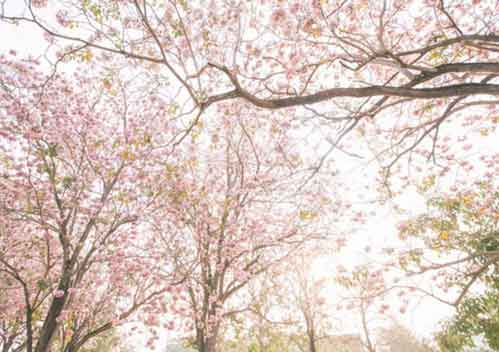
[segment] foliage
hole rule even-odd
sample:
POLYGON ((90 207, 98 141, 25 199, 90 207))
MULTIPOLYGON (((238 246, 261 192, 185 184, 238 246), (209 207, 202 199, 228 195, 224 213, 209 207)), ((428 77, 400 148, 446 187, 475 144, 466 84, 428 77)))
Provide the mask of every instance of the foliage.
POLYGON ((406 262, 408 270, 431 271, 438 271, 438 285, 444 292, 453 289, 457 296, 451 303, 457 308, 456 315, 445 324, 438 338, 443 349, 453 351, 460 351, 467 347, 474 347, 478 337, 483 337, 484 342, 491 348, 496 350, 499 348, 497 331, 499 326, 496 313, 498 308, 499 290, 498 238, 499 232, 499 193, 493 182, 480 182, 474 191, 457 191, 451 194, 435 196, 429 199, 427 212, 412 221, 405 222, 400 236, 413 236, 424 241, 426 248, 422 248, 406 262), (440 263, 432 263, 433 258, 440 258, 440 263))
POLYGON ((459 306, 454 317, 443 325, 443 331, 437 335, 437 339, 442 349, 449 351, 462 351, 471 348, 485 348, 486 345, 491 351, 499 351, 499 321, 497 315, 499 308, 498 298, 499 296, 498 284, 499 280, 496 278, 494 283, 487 287, 486 292, 480 295, 465 298, 459 306))

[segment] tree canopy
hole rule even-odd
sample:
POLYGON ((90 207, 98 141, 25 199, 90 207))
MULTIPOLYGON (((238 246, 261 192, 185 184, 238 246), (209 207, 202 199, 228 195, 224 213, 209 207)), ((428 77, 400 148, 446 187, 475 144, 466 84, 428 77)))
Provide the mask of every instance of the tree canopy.
POLYGON ((0 0, 0 26, 10 33, 26 30, 39 36, 40 42, 1 44, 0 51, 0 344, 3 352, 83 351, 105 342, 108 334, 138 335, 136 324, 146 328, 147 348, 154 348, 163 332, 188 341, 201 352, 219 351, 235 328, 249 330, 261 350, 269 337, 280 346, 296 336, 298 348, 316 352, 318 338, 335 335, 329 318, 345 314, 355 321, 369 351, 377 345, 370 320, 391 313, 406 314, 420 294, 456 308, 456 314, 445 322, 435 341, 445 349, 463 350, 481 336, 491 348, 499 348, 495 312, 498 300, 497 179, 498 172, 497 127, 499 120, 499 3, 495 0, 205 0, 22 0, 0 0), (318 257, 345 261, 326 269, 330 280, 316 282, 311 273, 318 257), (343 286, 324 302, 324 293, 334 278, 343 286), (272 322, 293 321, 294 330, 279 330, 272 322), (279 313, 266 309, 270 302, 279 302, 279 313), (340 251, 357 251, 348 259, 341 259, 340 251), (253 333, 266 325, 274 334, 253 333), (424 285, 409 283, 414 277, 423 279, 424 285), (378 224, 380 213, 390 213, 378 224), (424 210, 414 204, 424 200, 424 210))

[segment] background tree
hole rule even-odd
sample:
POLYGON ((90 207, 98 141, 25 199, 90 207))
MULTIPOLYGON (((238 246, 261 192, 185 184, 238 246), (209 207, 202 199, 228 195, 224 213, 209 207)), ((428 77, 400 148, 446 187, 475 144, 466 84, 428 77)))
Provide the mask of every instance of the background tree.
MULTIPOLYGON (((303 335, 303 346, 301 346, 301 351, 315 352, 320 351, 321 342, 334 334, 338 326, 334 326, 332 315, 332 307, 327 304, 325 288, 331 286, 331 282, 327 282, 327 276, 319 278, 317 278, 317 273, 314 273, 314 266, 321 257, 320 253, 325 251, 316 248, 305 251, 299 255, 295 256, 287 267, 287 272, 282 279, 284 283, 280 284, 285 288, 282 296, 283 308, 289 311, 289 315, 296 321, 295 326, 298 335, 303 335)), ((320 248, 322 243, 314 243, 320 248)), ((327 248, 325 243, 323 243, 324 248, 327 248)))
POLYGON ((311 259, 305 258, 306 254, 310 254, 310 250, 305 250, 298 253, 283 266, 276 271, 268 271, 255 280, 252 281, 246 289, 251 297, 249 306, 245 312, 225 326, 225 334, 227 338, 224 351, 250 350, 255 352, 262 351, 309 351, 313 349, 318 350, 321 342, 334 332, 329 317, 330 312, 328 308, 323 294, 324 282, 313 278, 312 271, 311 259))
POLYGON ((400 235, 404 237, 409 236, 418 240, 404 258, 405 269, 415 273, 431 273, 433 281, 440 289, 439 296, 457 308, 456 315, 446 324, 439 338, 442 348, 449 350, 460 351, 467 347, 474 347, 478 337, 482 336, 491 349, 498 349, 497 319, 494 313, 498 297, 498 233, 499 194, 495 184, 492 180, 476 182, 476 188, 463 190, 457 189, 444 193, 429 194, 427 212, 402 224, 400 235))
POLYGON ((263 351, 284 351, 300 349, 306 344, 306 336, 299 333, 300 329, 296 327, 299 322, 289 315, 290 311, 285 309, 286 290, 281 280, 289 273, 281 267, 277 268, 274 267, 258 276, 245 287, 245 293, 249 296, 247 309, 241 314, 230 317, 228 324, 224 324, 222 328, 223 336, 222 351, 252 351, 256 352, 263 351))
POLYGON ((177 233, 177 241, 162 241, 167 259, 174 253, 181 253, 173 268, 174 273, 181 274, 188 270, 183 292, 188 308, 182 312, 190 320, 196 335, 196 345, 200 352, 214 352, 220 327, 224 319, 245 310, 250 302, 242 290, 254 278, 269 269, 279 267, 307 243, 335 235, 328 229, 328 224, 339 219, 339 211, 331 200, 333 193, 323 187, 320 174, 311 182, 304 184, 308 174, 300 171, 302 161, 299 151, 294 148, 288 125, 278 120, 271 120, 252 114, 244 108, 229 112, 236 117, 231 121, 195 126, 196 138, 187 138, 179 148, 191 149, 187 162, 173 166, 170 174, 177 186, 168 196, 168 202, 173 208, 158 219, 157 227, 167 233, 177 233), (208 145, 209 153, 191 151, 208 145), (332 215, 328 217, 321 217, 327 209, 332 215), (185 263, 194 263, 191 267, 185 263), (178 174, 181 182, 177 181, 178 174))
POLYGON ((383 347, 392 352, 399 351, 429 352, 435 351, 428 344, 427 342, 415 336, 409 329, 399 322, 393 320, 391 323, 392 325, 386 328, 382 328, 377 337, 376 337, 378 345, 383 347))
POLYGON ((127 352, 132 350, 126 346, 126 342, 122 339, 116 329, 112 329, 97 337, 93 342, 93 346, 88 346, 82 347, 81 352, 105 352, 122 351, 127 352))
POLYGON ((346 271, 344 267, 340 266, 338 270, 337 282, 346 290, 342 295, 342 299, 336 309, 340 311, 344 310, 355 316, 359 319, 359 330, 365 350, 369 352, 376 352, 378 349, 378 344, 375 337, 378 329, 383 326, 382 323, 387 318, 387 314, 394 308, 383 299, 386 297, 388 290, 385 283, 384 274, 382 268, 377 268, 373 265, 362 265, 349 272, 346 271))

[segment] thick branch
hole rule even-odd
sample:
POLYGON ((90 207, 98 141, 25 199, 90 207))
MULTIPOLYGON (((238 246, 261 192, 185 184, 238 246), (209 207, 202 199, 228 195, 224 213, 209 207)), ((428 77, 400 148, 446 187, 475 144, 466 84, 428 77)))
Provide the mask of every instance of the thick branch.
POLYGON ((430 72, 425 72, 417 76, 413 80, 401 87, 393 86, 373 86, 353 88, 333 88, 306 95, 274 99, 262 99, 245 90, 240 84, 236 76, 225 67, 214 64, 209 65, 227 74, 235 90, 210 97, 204 104, 204 108, 215 102, 237 98, 241 98, 258 107, 268 109, 276 109, 313 104, 341 97, 362 98, 380 96, 388 97, 392 96, 416 99, 431 99, 475 95, 499 95, 499 84, 466 83, 437 87, 416 89, 412 87, 447 73, 499 73, 499 63, 458 63, 438 66, 430 72))

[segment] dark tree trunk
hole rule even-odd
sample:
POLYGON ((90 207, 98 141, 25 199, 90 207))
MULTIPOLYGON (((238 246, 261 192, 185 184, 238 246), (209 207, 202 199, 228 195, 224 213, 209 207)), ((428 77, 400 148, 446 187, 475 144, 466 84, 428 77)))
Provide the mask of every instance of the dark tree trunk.
POLYGON ((197 346, 198 352, 216 352, 217 350, 217 345, 218 329, 215 329, 210 336, 207 336, 203 333, 205 332, 197 331, 196 336, 197 334, 197 346))
POLYGON ((64 296, 57 298, 54 297, 52 301, 42 327, 38 341, 36 345, 35 352, 47 352, 49 349, 51 341, 57 328, 57 318, 64 308, 67 297, 67 290, 69 286, 69 281, 70 276, 69 269, 66 268, 61 279, 58 286, 58 290, 62 290, 64 292, 64 296))
POLYGON ((317 352, 316 343, 315 335, 314 331, 309 331, 308 335, 309 345, 309 352, 317 352))

